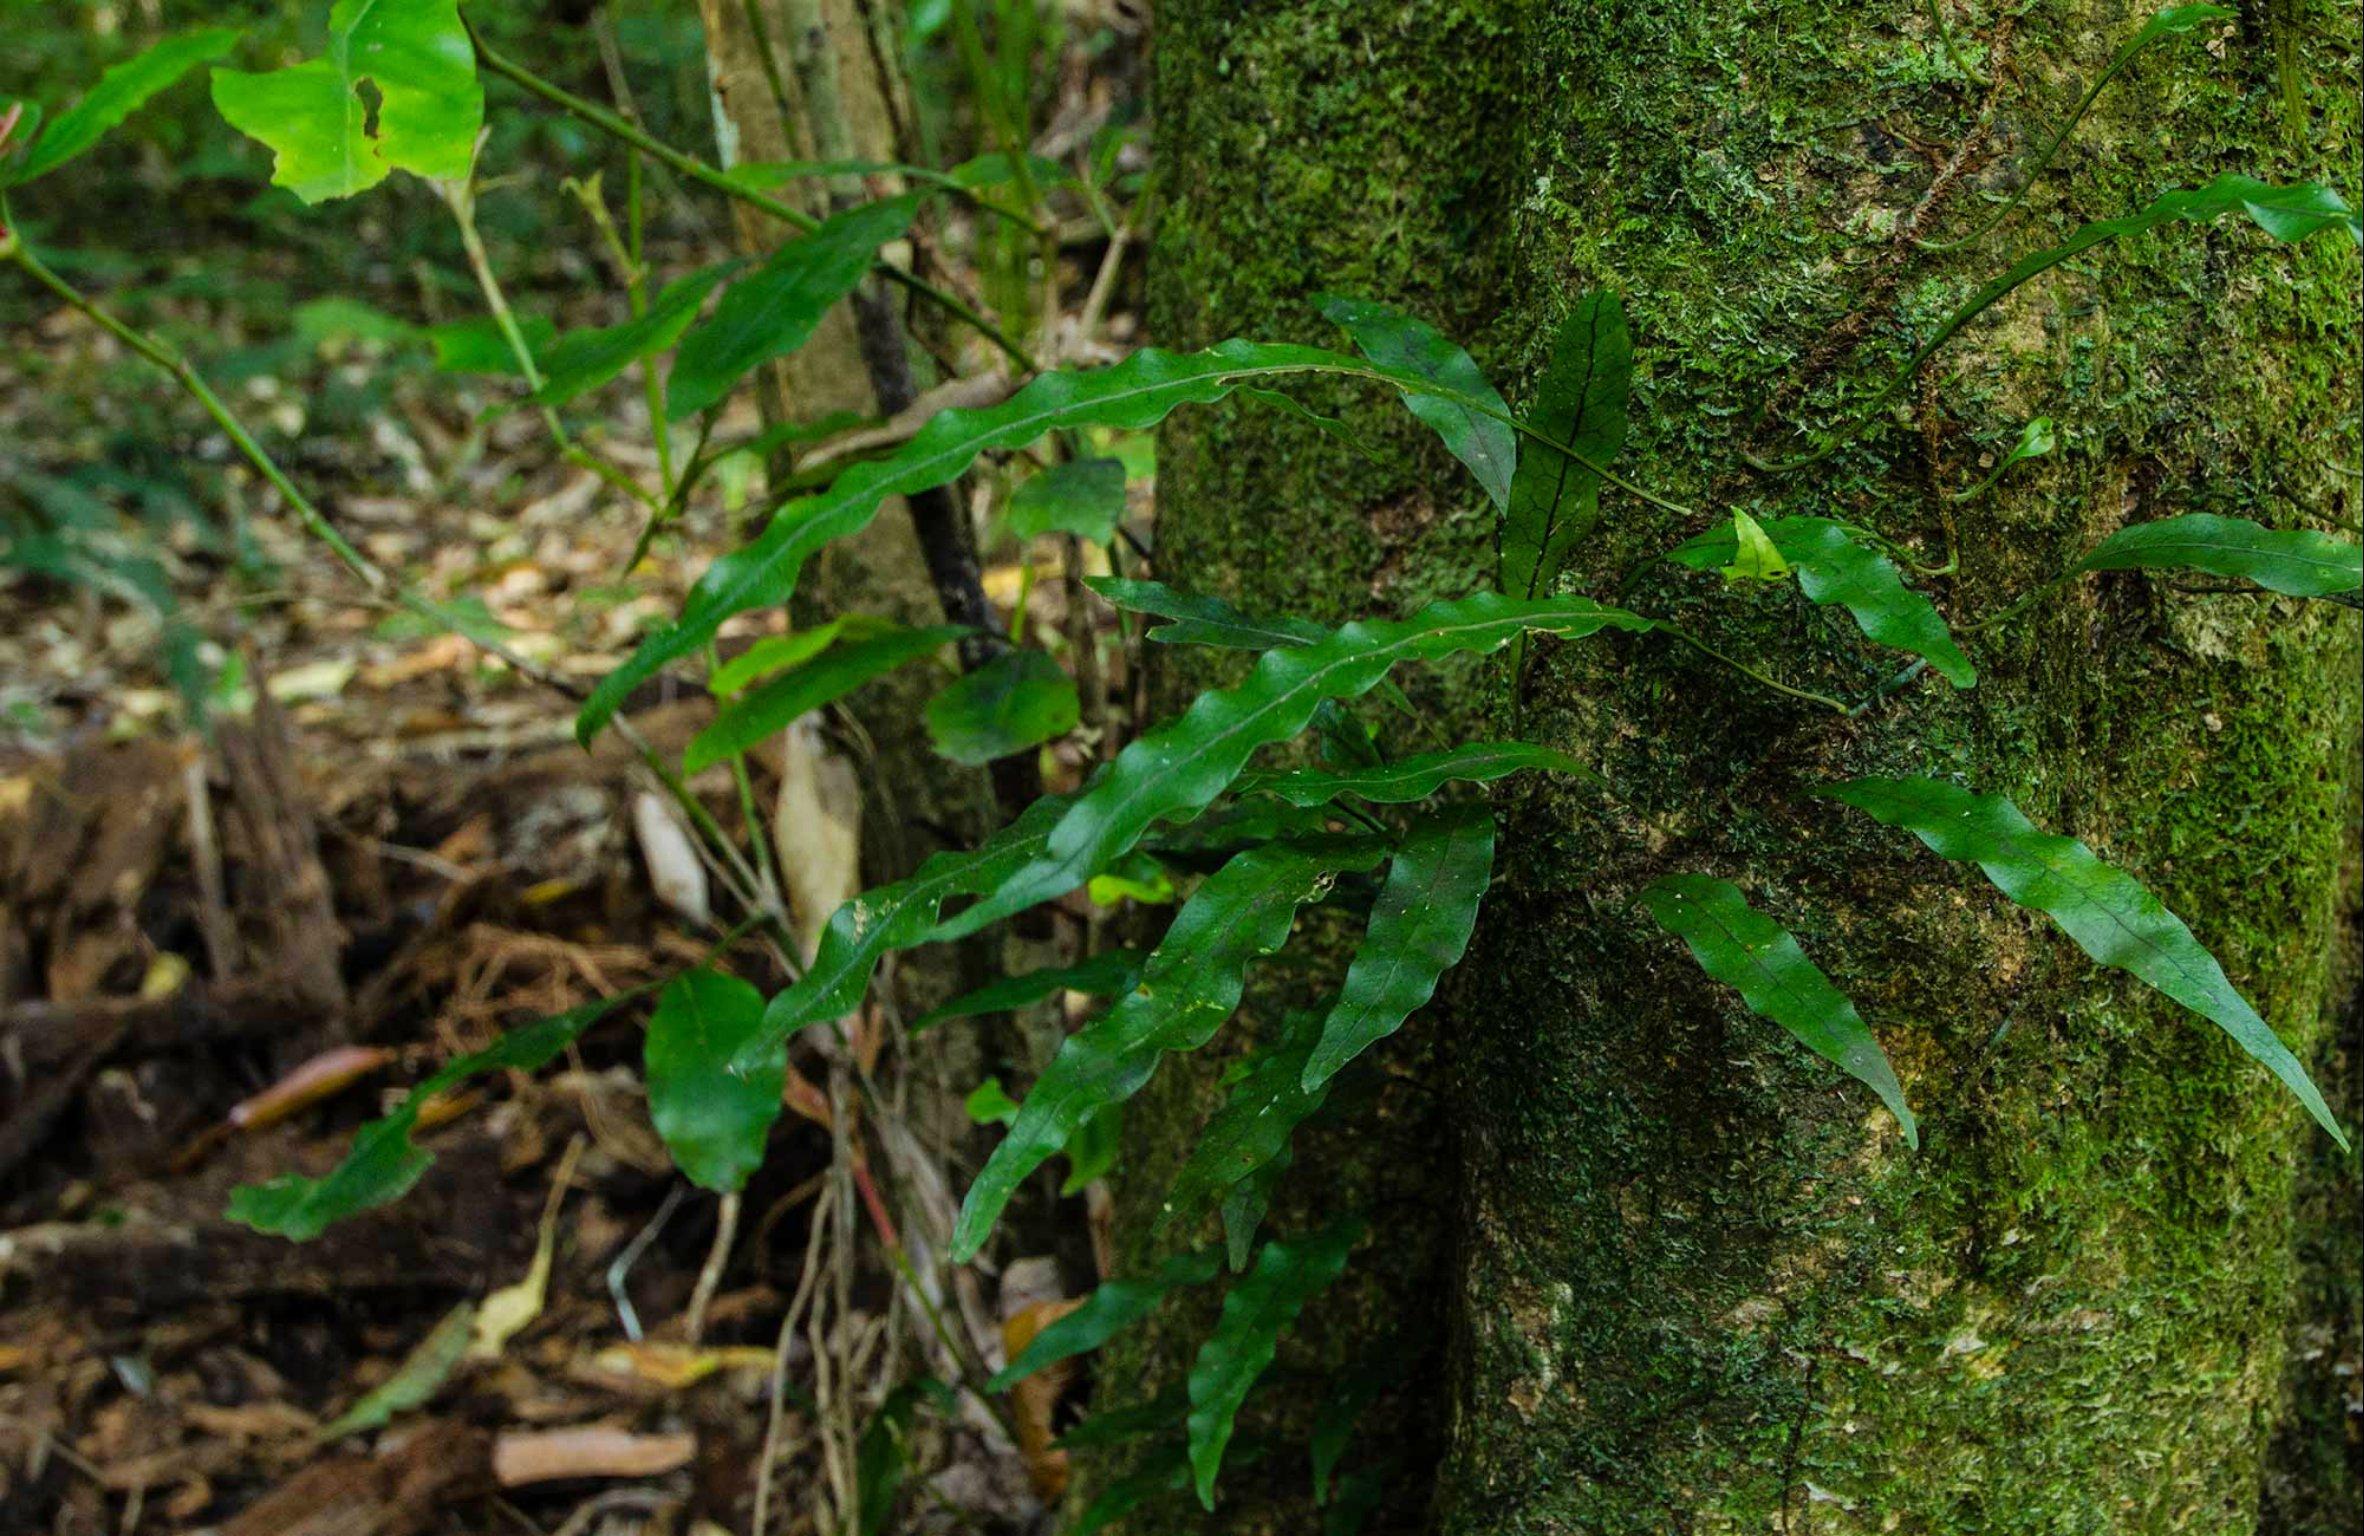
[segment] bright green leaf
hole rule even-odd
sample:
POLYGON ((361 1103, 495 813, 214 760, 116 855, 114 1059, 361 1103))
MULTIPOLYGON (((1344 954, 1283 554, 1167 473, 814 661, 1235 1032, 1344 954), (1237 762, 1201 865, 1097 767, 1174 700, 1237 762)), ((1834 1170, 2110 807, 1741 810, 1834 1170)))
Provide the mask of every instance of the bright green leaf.
POLYGON ((1198 1353, 1189 1376, 1190 1413, 1188 1427, 1193 1480, 1202 1505, 1211 1510, 1215 1482, 1241 1406, 1256 1381, 1273 1362, 1280 1337, 1314 1297, 1338 1278, 1364 1229, 1360 1219, 1346 1217, 1318 1234, 1296 1242, 1271 1241, 1262 1249, 1252 1270, 1228 1294, 1214 1330, 1198 1353))
MULTIPOLYGON (((1550 357, 1523 421, 1530 430, 1552 443, 1565 444, 1596 466, 1606 466, 1621 451, 1626 437, 1633 358, 1624 310, 1616 294, 1596 291, 1579 297, 1555 334, 1550 357)), ((1531 440, 1517 468, 1501 530, 1499 587, 1506 594, 1529 598, 1547 591, 1597 518, 1601 475, 1569 455, 1531 440)))
POLYGON ((570 331, 558 339, 541 361, 545 382, 533 398, 537 403, 562 406, 614 379, 628 367, 673 347, 692 323, 710 292, 741 264, 734 262, 715 265, 685 276, 667 285, 641 316, 611 327, 570 331))
POLYGON ((224 57, 237 43, 241 34, 235 28, 204 28, 166 38, 144 52, 105 71, 97 85, 71 107, 51 118, 45 131, 33 143, 12 176, 0 167, 0 183, 20 184, 34 180, 86 151, 154 96, 176 84, 192 67, 224 57))
POLYGON ((1104 544, 1113 538, 1127 508, 1126 473, 1122 462, 1113 458, 1092 458, 1058 465, 1027 478, 1011 495, 1005 515, 1006 525, 1013 538, 1029 540, 1053 533, 1071 534, 1093 544, 1104 544))
POLYGON ((1750 1010, 1781 1025, 1804 1045, 1870 1087, 1897 1118, 1909 1145, 1918 1147, 1917 1125, 1888 1059, 1853 1005, 1810 960, 1787 931, 1749 906, 1741 890, 1726 881, 1696 874, 1672 874, 1643 889, 1640 898, 1663 929, 1685 941, 1701 968, 1715 979, 1738 990, 1750 1010))
POLYGON ((1952 501, 1966 502, 1974 499, 1999 481, 2015 464, 2048 456, 2057 449, 2057 437, 2053 421, 2048 417, 2038 416, 2028 421, 2011 449, 1986 477, 1968 489, 1952 494, 1952 501))
POLYGON ((1405 403, 1415 416, 1433 428, 1450 451, 1468 467, 1497 507, 1507 507, 1518 457, 1518 437, 1499 394, 1466 352, 1429 324, 1377 302, 1325 294, 1315 301, 1324 316, 1347 331, 1360 351, 1378 366, 1432 381, 1450 393, 1491 406, 1491 414, 1431 392, 1404 390, 1405 403))
POLYGON ((782 635, 763 636, 738 655, 714 669, 708 678, 708 691, 719 700, 733 697, 754 683, 807 662, 830 647, 844 630, 849 621, 841 619, 782 635))
POLYGON ((2246 520, 2207 514, 2187 514, 2129 526, 2107 538, 2074 567, 2077 572, 2131 569, 2186 569, 2250 581, 2269 590, 2295 596, 2332 599, 2356 607, 2364 602, 2364 553, 2358 546, 2311 530, 2275 531, 2246 520))
POLYGON ((2050 916, 2094 961, 2129 973, 2216 1024, 2282 1081, 2344 1150, 2348 1141, 2301 1063, 2233 986, 2216 960, 2154 895, 2125 873, 2102 861, 2076 839, 2043 833, 2003 796, 1982 796, 1947 782, 1917 778, 1859 778, 1826 791, 1888 825, 1908 830, 1944 858, 1977 862, 1993 883, 2016 903, 2050 916))
POLYGON ((1778 582, 1790 578, 1791 568, 1759 523, 1745 511, 1736 510, 1731 514, 1732 558, 1718 570, 1727 582, 1757 581, 1778 582))
MULTIPOLYGON (((489 315, 428 326, 424 332, 433 350, 437 368, 442 372, 522 379, 524 372, 499 322, 489 315)), ((540 364, 556 341, 556 327, 546 316, 522 315, 514 318, 529 351, 540 364)))
POLYGON ((1050 655, 1036 649, 1009 650, 955 681, 932 698, 925 707, 925 720, 935 751, 954 762, 976 767, 1033 748, 1071 732, 1080 721, 1080 699, 1074 682, 1050 655))
POLYGON ((759 366, 797 351, 809 338, 830 309, 853 293, 883 246, 905 235, 920 203, 916 193, 851 207, 830 217, 817 228, 785 244, 757 271, 729 286, 711 318, 682 338, 668 382, 670 419, 679 422, 722 402, 742 378, 759 366))
POLYGON ((736 1192, 761 1163, 770 1131, 781 1110, 786 1062, 784 1045, 752 1070, 738 1061, 761 1027, 764 1001, 757 989, 737 977, 703 968, 682 973, 664 988, 649 1024, 643 1054, 651 1119, 680 1170, 699 1186, 722 1193, 736 1192))
POLYGON ((1218 1256, 1209 1249, 1172 1257, 1149 1277, 1108 1281, 1093 1291, 1081 1304, 1040 1331, 1019 1355, 987 1382, 989 1392, 1005 1392, 1021 1380, 1057 1362, 1096 1350, 1150 1313, 1173 1290, 1208 1283, 1218 1272, 1218 1256))
POLYGON ((470 174, 484 107, 472 43, 460 19, 458 0, 338 0, 330 13, 327 53, 301 64, 260 75, 218 68, 211 79, 215 104, 232 126, 271 147, 276 156, 275 181, 310 205, 373 188, 395 169, 435 180, 462 181, 470 174), (365 100, 360 88, 367 82, 375 100, 365 100))
POLYGON ((685 755, 685 771, 693 773, 768 739, 805 714, 834 701, 912 661, 930 654, 968 633, 958 626, 939 626, 922 629, 882 628, 852 639, 843 638, 807 662, 725 702, 713 721, 693 739, 685 755))
POLYGON ((1007 1124, 1015 1119, 1019 1111, 1019 1104, 1010 1098, 997 1076, 988 1076, 964 1098, 964 1111, 971 1122, 978 1125, 1007 1124))

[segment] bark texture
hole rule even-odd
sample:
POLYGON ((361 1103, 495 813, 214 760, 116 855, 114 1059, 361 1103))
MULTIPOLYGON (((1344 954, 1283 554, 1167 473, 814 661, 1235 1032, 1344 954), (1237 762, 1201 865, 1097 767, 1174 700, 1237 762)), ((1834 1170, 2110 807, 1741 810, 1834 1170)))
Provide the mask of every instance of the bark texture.
MULTIPOLYGON (((1351 1454, 1400 1462, 1377 1528, 1453 1532, 2234 1532, 2258 1529, 2263 1465, 2282 1406, 2296 1171, 2315 1151, 2296 1105, 2209 1026, 2106 971, 1967 872, 1811 793, 1859 772, 1957 773, 2132 870, 2181 913, 2302 1055, 2320 1045, 2356 773, 2358 630, 2353 614, 2124 574, 2087 580, 1972 645, 1984 675, 1973 692, 1925 678, 1856 720, 1812 713, 1649 636, 1539 649, 1524 708, 1529 731, 1589 755, 1618 785, 1615 801, 1552 785, 1502 793, 1505 866, 1472 958, 1376 1099, 1383 1142, 1343 1125, 1292 1181, 1326 1203, 1354 1197, 1346 1170, 1403 1153, 1346 1299, 1298 1350, 1313 1371, 1407 1338, 1449 1338, 1444 1379, 1397 1396, 1351 1454), (1735 878, 1856 998, 1925 1118, 1917 1155, 1867 1096, 1710 983, 1627 902, 1648 878, 1677 867, 1735 878), (1417 1432, 1427 1403, 1445 1420, 1434 1456, 1417 1432)), ((2331 239, 2290 250, 2234 223, 2138 236, 2034 282, 1959 339, 1899 417, 1812 471, 1764 477, 1741 464, 1760 404, 1826 361, 1793 415, 1878 384, 1941 315, 2020 252, 2224 170, 2358 186, 2357 15, 2315 0, 2247 9, 2237 27, 2162 44, 2112 89, 2015 221, 1971 252, 1926 254, 1895 239, 1954 166, 1922 232, 1966 230, 2148 10, 2108 0, 2053 0, 2010 23, 1940 0, 1966 57, 2005 62, 1995 94, 1955 71, 1922 3, 1168 3, 1160 12, 1160 153, 1173 197, 1154 285, 1161 342, 1323 334, 1305 299, 1323 287, 1400 302, 1464 340, 1517 403, 1565 306, 1596 284, 1624 293, 1641 355, 1625 472, 1698 508, 1843 516, 1962 565, 1923 584, 1958 626, 1992 611, 2125 522, 2197 510, 2354 532, 2356 251, 2331 239), (1960 508, 1944 499, 2037 413, 2059 421, 2066 448, 1960 508)), ((1411 607, 1491 580, 1493 515, 1466 477, 1385 402, 1341 390, 1330 402, 1380 445, 1369 461, 1252 404, 1178 417, 1161 443, 1162 563, 1169 580, 1323 618, 1411 607)), ((1613 494, 1575 576, 1805 687, 1859 696, 1896 669, 1838 615, 1644 562, 1704 525, 1613 494)), ((1206 1107, 1203 1087, 1178 1073, 1143 1101, 1134 1188, 1151 1191, 1206 1107)), ((1447 734, 1505 723, 1500 678, 1471 669, 1422 680, 1447 734)), ((1222 1529, 1302 1528, 1247 1475, 1226 1474, 1222 1529)), ((1173 1368, 1204 1319, 1181 1318, 1136 1345, 1127 1375, 1173 1368)), ((1303 1479, 1287 1388, 1268 1409, 1271 1484, 1303 1479)), ((1142 1529, 1193 1528, 1169 1508, 1142 1529)))

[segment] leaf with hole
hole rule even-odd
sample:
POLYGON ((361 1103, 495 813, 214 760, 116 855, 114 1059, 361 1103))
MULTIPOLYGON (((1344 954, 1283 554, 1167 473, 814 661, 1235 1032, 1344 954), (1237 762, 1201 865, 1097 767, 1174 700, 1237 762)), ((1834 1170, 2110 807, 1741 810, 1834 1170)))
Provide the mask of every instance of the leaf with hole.
POLYGON ((1380 367, 1431 381, 1446 393, 1403 390, 1405 403, 1415 416, 1435 430, 1447 449, 1471 471, 1497 508, 1508 506, 1518 455, 1518 438, 1503 400, 1466 351, 1425 322, 1378 302, 1325 294, 1315 300, 1322 314, 1348 332, 1360 352, 1380 367), (1491 411, 1474 409, 1462 399, 1483 402, 1491 411))
POLYGON ((959 626, 938 626, 921 629, 881 626, 850 639, 843 637, 811 659, 724 703, 711 723, 694 737, 685 755, 685 771, 693 773, 766 740, 803 715, 843 697, 906 664, 932 654, 969 632, 959 626))
POLYGON ((2210 514, 2187 514, 2129 526, 2107 538, 2079 562, 2073 573, 2133 569, 2182 569, 2245 580, 2280 594, 2334 600, 2351 607, 2364 605, 2364 549, 2314 530, 2273 531, 2247 520, 2210 514))
POLYGON ((650 1021, 644 1047, 644 1064, 651 1119, 678 1167, 697 1185, 718 1192, 735 1192, 761 1163, 769 1133, 781 1110, 786 1064, 784 1045, 752 1071, 737 1060, 760 1028, 764 1006, 762 995, 746 981, 708 968, 680 974, 663 989, 650 1021))
POLYGON ((1126 471, 1121 461, 1113 458, 1092 458, 1058 465, 1030 476, 1012 492, 1004 517, 1009 534, 1022 541, 1055 533, 1070 534, 1094 544, 1105 544, 1114 537, 1127 509, 1126 471))
POLYGON ((1575 639, 1605 629, 1648 630, 1652 621, 1580 596, 1529 601, 1485 593, 1431 605, 1409 619, 1350 623, 1317 642, 1268 652, 1244 683, 1201 695, 1184 714, 1133 741, 1063 818, 1041 859, 938 931, 941 938, 957 937, 1071 890, 1129 851, 1155 823, 1196 813, 1229 787, 1258 748, 1288 739, 1304 729, 1323 698, 1353 699, 1379 685, 1398 662, 1495 651, 1530 629, 1575 639))
POLYGON ((669 282, 642 315, 614 326, 570 331, 559 337, 540 360, 545 382, 533 398, 536 403, 560 407, 613 380, 629 367, 674 347, 695 320, 709 293, 743 264, 727 261, 669 282))
POLYGON ((1480 804, 1452 808, 1415 821, 1395 854, 1361 942, 1301 1077, 1306 1091, 1318 1090, 1361 1052, 1395 1032, 1412 1013, 1429 1002, 1442 976, 1465 954, 1492 871, 1495 831, 1491 808, 1480 804))
POLYGON ((1531 598, 1547 591, 1597 518, 1601 478, 1597 469, 1544 444, 1564 444, 1595 466, 1606 466, 1622 450, 1627 432, 1633 356, 1624 310, 1616 294, 1597 291, 1579 297, 1555 333, 1550 355, 1523 421, 1543 442, 1531 442, 1516 471, 1501 527, 1499 588, 1507 594, 1531 598))
POLYGON ((427 1103, 474 1077, 499 1070, 533 1071, 548 1063, 597 1022, 639 994, 634 992, 599 1001, 509 1032, 485 1050, 455 1059, 408 1094, 395 1109, 362 1129, 337 1167, 319 1179, 289 1174, 234 1190, 225 1213, 230 1220, 297 1241, 309 1240, 350 1215, 395 1201, 417 1184, 433 1157, 410 1138, 427 1103))
MULTIPOLYGON (((1816 605, 1845 607, 1867 639, 1926 658, 1937 671, 1958 687, 1975 687, 1977 673, 1930 601, 1906 585, 1896 564, 1846 525, 1815 516, 1770 518, 1760 529, 1778 559, 1795 568, 1801 588, 1816 605)), ((1670 551, 1667 558, 1702 572, 1727 567, 1737 558, 1732 530, 1722 528, 1687 541, 1670 551)))
POLYGON ((1218 1272, 1219 1258, 1211 1249, 1171 1257, 1149 1276, 1108 1281, 1097 1288, 1076 1308, 1041 1330, 1019 1355, 987 1382, 989 1392, 1004 1392, 1019 1381, 1059 1361, 1094 1351, 1148 1315, 1172 1290, 1208 1283, 1218 1272))
POLYGON ((1272 844, 1237 855, 1194 891, 1147 962, 1138 986, 1103 1015, 1067 1038, 1023 1102, 1019 1117, 972 1184, 959 1214, 951 1249, 957 1263, 976 1255, 1021 1182, 1066 1145, 1086 1118, 1131 1097, 1150 1081, 1165 1053, 1197 1049, 1213 1037, 1237 1007, 1250 963, 1279 949, 1289 936, 1299 907, 1323 897, 1339 874, 1375 866, 1385 846, 1370 839, 1329 839, 1301 844, 1272 844))
POLYGON ((1909 1145, 1918 1148, 1918 1127, 1887 1057, 1853 1005, 1812 962, 1786 930, 1751 907, 1740 890, 1727 881, 1696 874, 1673 874, 1658 879, 1640 893, 1640 899, 1661 927, 1685 942, 1700 967, 1716 980, 1736 989, 1752 1011, 1782 1026, 1800 1042, 1870 1088, 1897 1118, 1909 1145))
POLYGON ((1312 1299, 1340 1276, 1365 1227, 1358 1218, 1344 1218, 1319 1233, 1300 1240, 1267 1242, 1249 1273, 1228 1294, 1214 1330, 1196 1355, 1189 1377, 1190 1412, 1188 1430, 1193 1480, 1202 1505, 1212 1510, 1214 1487, 1238 1412, 1253 1385, 1274 1360, 1279 1339, 1312 1299))
POLYGON ((908 194, 844 209, 781 247, 759 269, 727 287, 712 316, 682 337, 667 383, 669 417, 678 423, 721 403, 747 373, 803 347, 830 309, 853 293, 885 244, 904 237, 919 206, 919 194, 908 194))
POLYGON ((175 85, 191 68, 223 58, 241 38, 235 28, 203 28, 166 38, 132 58, 107 69, 96 85, 71 107, 55 115, 13 168, 0 161, 0 185, 19 185, 35 180, 85 152, 153 97, 175 85))
POLYGON ((315 59, 263 74, 217 68, 211 79, 214 104, 231 126, 267 145, 276 155, 274 180, 308 205, 360 193, 401 169, 431 180, 459 182, 469 177, 485 111, 472 42, 459 16, 459 0, 338 0, 329 15, 326 53, 315 59))
POLYGON ((1036 649, 1008 650, 953 682, 929 701, 923 713, 932 744, 939 755, 963 765, 978 766, 1040 746, 1074 730, 1080 719, 1080 699, 1074 682, 1050 655, 1036 649))
POLYGON ((2344 1150, 2348 1141, 2304 1067, 2234 987, 2219 964, 2179 919, 2135 879, 2101 860, 2076 839, 2042 832, 2002 795, 1980 795, 1950 783, 1922 777, 1857 779, 1824 791, 1887 825, 1907 830, 1944 858, 1976 862, 1991 881, 2016 903, 2051 917, 2087 955, 2104 966, 2123 970, 2222 1028, 2238 1045, 2280 1079, 2344 1150))

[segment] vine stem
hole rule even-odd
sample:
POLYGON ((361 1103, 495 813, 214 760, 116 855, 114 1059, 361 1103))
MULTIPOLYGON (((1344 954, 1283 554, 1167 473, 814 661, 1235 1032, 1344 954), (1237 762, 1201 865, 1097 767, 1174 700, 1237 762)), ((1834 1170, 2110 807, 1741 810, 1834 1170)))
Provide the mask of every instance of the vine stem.
POLYGON ((1651 620, 1653 626, 1673 635, 1704 655, 1784 695, 1822 706, 1842 715, 1850 713, 1848 705, 1828 695, 1787 685, 1758 669, 1716 650, 1684 627, 1665 620, 1651 620))
MULTIPOLYGON (((488 71, 643 153, 678 174, 808 233, 821 222, 802 210, 741 183, 706 162, 662 142, 620 116, 536 74, 492 48, 470 24, 470 32, 480 60, 488 71)), ((879 260, 873 266, 886 278, 940 308, 981 335, 1027 373, 1041 372, 1040 365, 1025 347, 956 295, 889 261, 879 260)))

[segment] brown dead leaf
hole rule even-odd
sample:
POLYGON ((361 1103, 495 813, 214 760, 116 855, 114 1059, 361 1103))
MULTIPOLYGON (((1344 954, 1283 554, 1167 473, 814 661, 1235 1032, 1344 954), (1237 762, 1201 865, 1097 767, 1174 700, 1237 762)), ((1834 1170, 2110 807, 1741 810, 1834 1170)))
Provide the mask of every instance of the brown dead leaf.
POLYGON ((508 1431, 496 1436, 492 1456, 495 1479, 504 1487, 513 1488, 546 1482, 582 1478, 647 1478, 663 1475, 688 1464, 696 1453, 697 1438, 691 1433, 639 1434, 617 1428, 594 1425, 543 1431, 508 1431))

